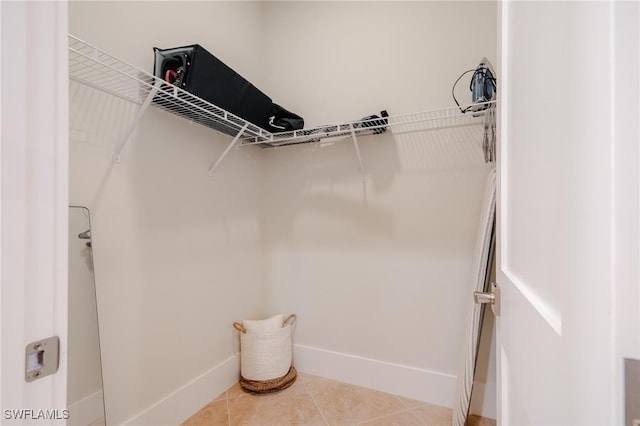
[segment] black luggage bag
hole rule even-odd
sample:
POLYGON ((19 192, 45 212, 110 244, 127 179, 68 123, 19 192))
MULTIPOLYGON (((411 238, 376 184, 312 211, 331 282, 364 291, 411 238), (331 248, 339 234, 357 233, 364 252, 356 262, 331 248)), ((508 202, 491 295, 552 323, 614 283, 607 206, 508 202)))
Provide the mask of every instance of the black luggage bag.
MULTIPOLYGON (((198 44, 188 46, 166 49, 154 48, 155 59, 154 64, 154 72, 155 76, 227 111, 259 127, 272 132, 286 131, 300 129, 305 125, 302 118, 280 107, 272 102, 271 98, 258 89, 252 84, 198 44)), ((227 134, 235 136, 238 127, 230 127, 221 122, 213 126, 227 134)))

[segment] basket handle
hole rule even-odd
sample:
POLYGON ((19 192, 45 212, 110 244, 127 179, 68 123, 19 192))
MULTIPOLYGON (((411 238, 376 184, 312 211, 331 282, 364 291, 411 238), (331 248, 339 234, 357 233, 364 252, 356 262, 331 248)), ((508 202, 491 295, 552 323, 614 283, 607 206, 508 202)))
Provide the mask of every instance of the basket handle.
POLYGON ((283 322, 283 324, 287 324, 290 325, 294 323, 297 319, 297 318, 296 314, 290 314, 283 322))
MULTIPOLYGON (((283 321, 283 325, 292 325, 297 319, 297 315, 295 314, 291 314, 283 321)), ((243 325, 242 324, 238 322, 234 322, 233 325, 234 329, 235 329, 240 332, 246 334, 247 332, 243 325)))

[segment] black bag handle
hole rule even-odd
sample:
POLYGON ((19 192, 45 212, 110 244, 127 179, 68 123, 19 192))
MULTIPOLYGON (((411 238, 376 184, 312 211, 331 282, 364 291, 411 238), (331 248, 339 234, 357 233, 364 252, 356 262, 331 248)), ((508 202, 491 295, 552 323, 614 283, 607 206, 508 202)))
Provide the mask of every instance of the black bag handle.
POLYGON ((188 55, 185 53, 178 53, 178 54, 168 57, 162 62, 162 70, 164 79, 167 83, 179 86, 183 86, 187 83, 183 82, 185 76, 186 76, 190 63, 188 55), (172 76, 173 82, 171 79, 172 76))

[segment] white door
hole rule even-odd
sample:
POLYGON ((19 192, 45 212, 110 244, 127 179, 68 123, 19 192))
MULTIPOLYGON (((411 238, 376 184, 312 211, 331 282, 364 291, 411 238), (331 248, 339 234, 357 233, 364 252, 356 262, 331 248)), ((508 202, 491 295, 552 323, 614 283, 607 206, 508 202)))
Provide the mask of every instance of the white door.
MULTIPOLYGON (((2 48, 0 81, 2 97, 1 113, 0 186, 1 241, 0 333, 1 364, 0 369, 0 424, 65 424, 66 394, 67 281, 68 155, 68 119, 67 7, 64 2, 2 2, 0 6, 1 38, 2 48), (58 373, 27 383, 25 379, 25 355, 27 343, 58 335, 60 342, 60 368, 58 373)), ((31 366, 33 370, 44 360, 36 358, 31 366)), ((48 366, 50 357, 45 353, 44 361, 48 366)))
POLYGON ((601 425, 624 424, 622 373, 623 357, 640 357, 640 332, 638 284, 638 196, 639 142, 638 75, 640 13, 638 2, 504 2, 501 6, 499 93, 498 214, 498 280, 501 290, 501 313, 497 320, 498 344, 498 422, 504 425, 601 425))

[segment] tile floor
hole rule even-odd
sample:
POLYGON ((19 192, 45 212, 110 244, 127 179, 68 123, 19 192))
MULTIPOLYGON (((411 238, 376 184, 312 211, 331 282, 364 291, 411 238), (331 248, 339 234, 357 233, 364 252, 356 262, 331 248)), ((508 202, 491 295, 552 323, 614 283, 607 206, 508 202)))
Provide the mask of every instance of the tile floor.
MULTIPOLYGON (((184 422, 181 426, 256 425, 299 425, 303 426, 350 425, 383 426, 435 425, 450 426, 452 422, 452 409, 425 403, 299 372, 296 382, 289 388, 278 393, 263 395, 254 395, 246 393, 236 384, 184 422)), ((469 426, 495 426, 495 420, 474 416, 469 420, 469 426)))

